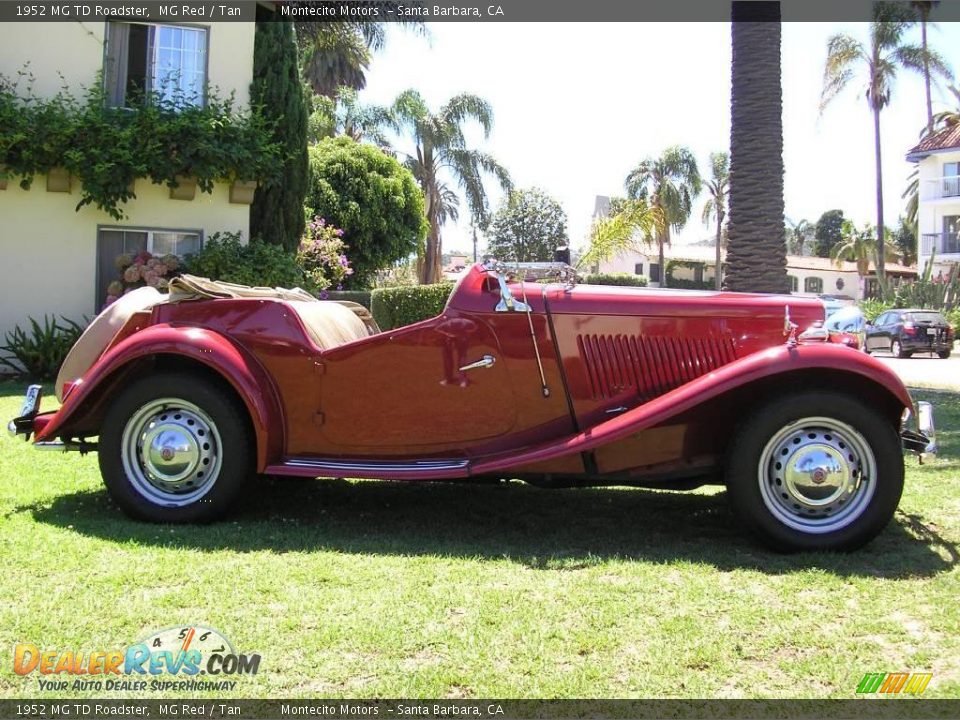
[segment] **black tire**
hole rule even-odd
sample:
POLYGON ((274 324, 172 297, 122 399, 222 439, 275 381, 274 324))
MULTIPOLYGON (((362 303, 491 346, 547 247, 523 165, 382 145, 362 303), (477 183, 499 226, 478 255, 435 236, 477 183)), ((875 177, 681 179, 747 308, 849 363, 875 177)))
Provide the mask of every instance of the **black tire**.
POLYGON ((937 353, 940 358, 943 359, 948 359, 951 355, 951 350, 947 349, 949 350, 941 351, 937 353))
POLYGON ((101 475, 112 498, 129 517, 155 523, 207 523, 222 516, 237 497, 253 470, 253 447, 246 410, 234 396, 215 384, 193 375, 167 373, 143 377, 122 390, 107 410, 99 438, 99 462, 101 475), (143 439, 153 432, 157 449, 152 458, 160 461, 162 467, 183 468, 186 477, 176 485, 172 479, 160 474, 151 475, 142 449, 143 439), (167 414, 174 434, 167 437, 186 439, 187 445, 162 447, 164 440, 157 434, 161 428, 160 418, 167 422, 167 414), (168 491, 155 487, 165 478, 168 491), (130 436, 125 439, 125 433, 130 424, 130 436), (181 463, 179 465, 162 465, 163 462, 181 463))
MULTIPOLYGON (((903 489, 904 467, 897 428, 874 408, 847 394, 825 391, 811 391, 786 395, 760 407, 738 429, 728 452, 726 475, 729 500, 736 515, 765 544, 778 551, 847 551, 859 548, 875 537, 890 521, 898 505, 903 489), (794 477, 802 477, 807 467, 801 464, 802 452, 815 453, 828 442, 849 450, 837 450, 843 454, 864 448, 861 466, 876 477, 864 479, 861 470, 852 471, 851 496, 829 501, 832 507, 800 507, 784 491, 795 492, 788 484, 789 461, 797 457, 794 477), (829 429, 807 434, 807 430, 816 430, 817 422, 790 427, 799 420, 825 420, 838 426, 839 433, 829 429), (788 466, 778 471, 781 449, 794 448, 784 461, 788 466), (795 446, 797 439, 794 435, 817 438, 795 446), (872 466, 866 449, 872 454, 872 466), (847 445, 841 440, 848 434, 847 445)), ((808 484, 825 482, 823 474, 814 478, 815 467, 805 480, 807 492, 819 489, 808 484)))
POLYGON ((911 353, 903 349, 902 343, 899 340, 895 339, 891 343, 891 352, 895 357, 903 359, 910 357, 911 353))

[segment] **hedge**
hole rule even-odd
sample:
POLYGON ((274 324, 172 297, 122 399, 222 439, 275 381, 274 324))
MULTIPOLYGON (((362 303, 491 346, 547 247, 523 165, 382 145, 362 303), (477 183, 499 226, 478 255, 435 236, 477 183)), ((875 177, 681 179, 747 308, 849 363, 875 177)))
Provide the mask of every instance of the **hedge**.
POLYGON ((453 287, 453 283, 441 283, 437 284, 374 289, 371 294, 371 311, 381 330, 388 330, 418 322, 441 314, 453 287))
POLYGON ((598 273, 586 275, 583 279, 581 283, 592 285, 608 285, 621 286, 644 287, 648 286, 648 278, 641 275, 634 275, 627 273, 598 273))
POLYGON ((353 291, 349 290, 343 291, 334 291, 332 290, 327 292, 326 299, 336 301, 349 301, 361 304, 369 310, 371 307, 371 291, 353 291))

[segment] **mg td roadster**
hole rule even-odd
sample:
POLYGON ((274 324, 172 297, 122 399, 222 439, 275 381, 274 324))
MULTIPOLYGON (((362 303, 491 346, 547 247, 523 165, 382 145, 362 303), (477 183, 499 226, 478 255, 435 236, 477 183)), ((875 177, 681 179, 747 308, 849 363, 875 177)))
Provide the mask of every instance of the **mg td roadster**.
POLYGON ((97 452, 104 484, 120 508, 137 519, 169 523, 209 521, 222 516, 255 475, 363 478, 418 481, 520 479, 545 488, 620 485, 682 490, 710 483, 725 485, 734 512, 762 541, 779 550, 848 550, 861 546, 886 527, 899 503, 904 481, 903 449, 923 455, 936 451, 931 407, 913 401, 898 377, 878 360, 833 340, 823 325, 825 307, 816 298, 577 285, 574 270, 560 263, 509 265, 489 260, 464 271, 439 317, 381 332, 362 305, 317 300, 303 291, 240 287, 188 276, 172 280, 169 295, 141 287, 102 311, 71 350, 54 388, 62 404, 57 411, 40 412, 40 386, 30 386, 22 413, 7 428, 45 450, 97 452))

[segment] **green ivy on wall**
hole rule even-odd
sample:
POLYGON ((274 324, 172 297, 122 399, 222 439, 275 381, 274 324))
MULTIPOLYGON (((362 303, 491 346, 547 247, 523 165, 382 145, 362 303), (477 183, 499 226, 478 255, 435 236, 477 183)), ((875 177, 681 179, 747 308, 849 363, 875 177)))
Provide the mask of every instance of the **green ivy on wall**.
POLYGON ((210 194, 216 181, 266 181, 278 178, 285 160, 280 144, 272 140, 272 127, 257 108, 245 113, 235 109, 232 96, 224 100, 209 92, 204 106, 189 105, 178 97, 147 96, 135 109, 108 106, 101 82, 97 82, 79 99, 65 89, 52 98, 39 98, 31 92, 21 93, 18 86, 25 81, 29 87, 29 76, 22 71, 16 82, 0 75, 0 177, 19 176, 21 188, 29 189, 36 175, 45 174, 58 166, 66 169, 83 184, 77 210, 91 203, 117 220, 124 218, 122 205, 134 197, 133 180, 149 177, 154 183, 177 187, 177 176, 194 177, 201 190, 210 194))

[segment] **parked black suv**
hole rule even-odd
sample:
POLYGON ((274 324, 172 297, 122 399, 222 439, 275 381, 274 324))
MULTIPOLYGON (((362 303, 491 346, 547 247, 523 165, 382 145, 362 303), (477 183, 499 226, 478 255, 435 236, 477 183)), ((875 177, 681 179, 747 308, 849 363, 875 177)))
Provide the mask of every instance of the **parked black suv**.
POLYGON ((881 314, 874 322, 866 326, 866 352, 887 351, 900 358, 906 358, 917 352, 933 352, 945 359, 950 356, 954 339, 952 329, 947 321, 939 312, 919 309, 894 309, 881 314))

